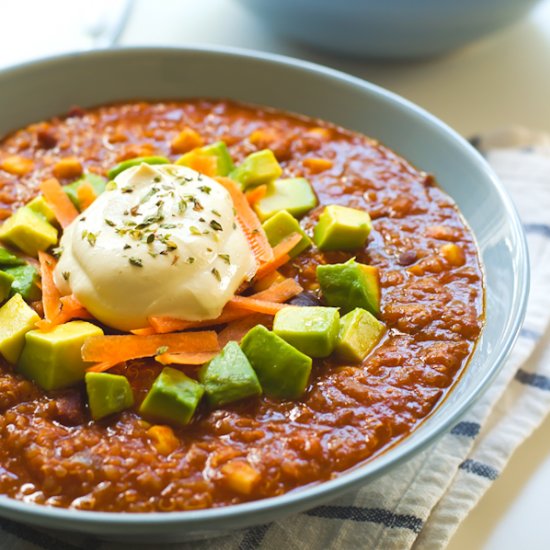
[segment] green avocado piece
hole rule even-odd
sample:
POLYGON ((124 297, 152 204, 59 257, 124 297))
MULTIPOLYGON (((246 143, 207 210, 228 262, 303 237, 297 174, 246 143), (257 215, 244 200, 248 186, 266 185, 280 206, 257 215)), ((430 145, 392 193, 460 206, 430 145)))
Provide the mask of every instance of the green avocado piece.
POLYGON ((304 178, 290 178, 286 179, 281 179, 271 182, 268 186, 266 195, 255 204, 254 208, 261 222, 271 217, 281 210, 285 210, 293 216, 299 219, 317 205, 317 199, 313 190, 308 180, 304 178))
POLYGON ((88 398, 88 403, 93 420, 98 420, 112 414, 120 412, 132 406, 134 402, 133 392, 127 378, 123 376, 106 373, 87 372, 85 376, 86 389, 88 398))
POLYGON ((14 277, 8 273, 4 272, 5 271, 0 271, 0 303, 3 303, 10 295, 12 284, 14 280, 14 277))
POLYGON ((234 168, 233 162, 230 154, 225 142, 219 141, 214 143, 201 147, 192 150, 180 157, 176 162, 177 165, 191 166, 195 157, 200 156, 212 156, 216 157, 217 166, 216 173, 217 176, 227 176, 234 168))
POLYGON ((308 248, 312 246, 312 242, 295 218, 285 210, 281 210, 265 221, 262 225, 268 239, 270 245, 273 247, 280 243, 286 237, 294 233, 298 233, 302 235, 302 239, 289 253, 290 257, 295 257, 308 248))
POLYGON ((250 154, 245 158, 241 164, 230 173, 230 177, 241 184, 243 190, 263 184, 269 183, 280 177, 282 173, 282 169, 272 151, 268 149, 264 149, 250 154))
POLYGON ((358 263, 353 259, 342 264, 334 264, 318 265, 316 269, 317 278, 326 303, 331 306, 339 307, 346 313, 357 307, 366 309, 376 316, 380 312, 380 290, 378 269, 376 267, 358 263))
POLYGON ((12 295, 19 294, 26 300, 30 302, 40 299, 41 295, 41 291, 38 285, 39 277, 38 270, 33 266, 29 264, 7 268, 4 271, 13 278, 11 289, 12 295))
POLYGON ((0 228, 0 240, 21 250, 30 256, 36 257, 38 251, 43 251, 56 244, 57 244, 57 229, 40 216, 27 207, 22 207, 6 220, 0 228))
POLYGON ((171 424, 184 426, 189 423, 204 393, 203 386, 180 371, 170 367, 165 367, 156 379, 141 405, 139 411, 144 417, 171 424))
POLYGON ((324 358, 331 354, 335 345, 339 329, 339 314, 337 308, 316 306, 310 307, 289 306, 279 311, 275 316, 273 326, 273 332, 300 351, 308 356, 316 358, 324 358))
POLYGON ((167 158, 160 156, 150 156, 148 157, 139 157, 126 160, 121 162, 112 168, 108 172, 108 179, 112 180, 119 174, 127 169, 144 163, 152 165, 167 164, 171 162, 167 158))
POLYGON ((6 249, 0 246, 0 269, 17 266, 25 265, 25 261, 22 259, 16 256, 6 249))
POLYGON ((20 294, 14 294, 0 309, 0 352, 5 359, 12 364, 16 364, 23 348, 25 341, 25 334, 34 328, 36 322, 40 320, 39 316, 30 306, 26 304, 20 294))
POLYGON ((335 205, 329 205, 323 211, 314 230, 314 239, 315 243, 319 249, 324 251, 335 250, 352 250, 364 246, 372 227, 370 216, 367 212, 361 210, 335 205))
POLYGON ((33 380, 41 387, 46 390, 58 389, 72 385, 84 379, 87 365, 81 358, 81 348, 85 340, 93 336, 103 335, 103 331, 99 327, 84 321, 71 321, 57 326, 52 331, 44 332, 37 330, 32 330, 26 333, 24 346, 17 365, 17 370, 26 377, 33 380))
POLYGON ((86 173, 77 180, 63 187, 63 189, 69 197, 77 209, 81 210, 81 206, 78 197, 78 189, 83 183, 87 182, 91 185, 98 196, 105 191, 107 181, 102 177, 96 174, 90 173, 86 173))
POLYGON ((340 359, 353 363, 361 363, 366 356, 373 348, 377 344, 385 330, 385 325, 378 320, 369 312, 361 308, 356 308, 340 318, 340 323, 339 332, 334 351, 340 359))
POLYGON ((285 399, 297 399, 303 394, 307 386, 312 366, 312 359, 295 348, 278 336, 261 325, 257 325, 246 334, 241 343, 241 348, 255 371, 265 394, 273 397, 285 399))
POLYGON ((262 391, 257 375, 236 341, 230 341, 217 356, 199 370, 198 377, 205 389, 206 397, 211 407, 216 407, 248 397, 261 395, 262 391))
POLYGON ((43 218, 49 223, 53 225, 57 225, 57 220, 55 216, 54 212, 51 207, 46 200, 43 195, 38 195, 25 205, 35 213, 39 215, 43 218))

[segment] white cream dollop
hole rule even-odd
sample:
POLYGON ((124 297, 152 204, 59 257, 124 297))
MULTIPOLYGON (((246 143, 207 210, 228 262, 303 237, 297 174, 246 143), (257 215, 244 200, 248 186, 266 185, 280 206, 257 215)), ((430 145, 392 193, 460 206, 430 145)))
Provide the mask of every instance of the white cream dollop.
POLYGON ((237 221, 232 199, 224 187, 216 181, 188 168, 177 165, 152 166, 142 163, 119 174, 112 185, 66 228, 60 243, 62 253, 54 273, 54 281, 62 294, 73 293, 86 309, 101 322, 116 329, 129 330, 148 326, 147 318, 154 315, 171 316, 188 320, 201 320, 216 318, 242 282, 252 277, 256 269, 255 257, 237 221))

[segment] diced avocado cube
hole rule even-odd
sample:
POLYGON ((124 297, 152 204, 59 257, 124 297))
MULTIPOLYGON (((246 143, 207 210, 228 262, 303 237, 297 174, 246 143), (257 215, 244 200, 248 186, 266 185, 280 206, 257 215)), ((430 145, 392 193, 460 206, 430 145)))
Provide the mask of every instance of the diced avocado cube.
POLYGON ((352 250, 364 246, 372 227, 370 216, 367 212, 361 210, 335 205, 329 205, 323 211, 314 230, 314 239, 315 243, 319 249, 324 251, 333 250, 352 250))
POLYGON ((76 208, 81 209, 80 202, 78 198, 78 189, 83 183, 88 182, 92 187, 96 195, 98 196, 105 191, 107 181, 102 177, 96 174, 90 173, 86 173, 77 180, 63 187, 63 189, 72 201, 76 208))
POLYGON ((172 424, 184 426, 189 423, 204 393, 203 386, 180 371, 170 367, 165 367, 156 379, 140 407, 140 414, 147 418, 172 424))
POLYGON ((112 180, 119 174, 127 169, 144 163, 152 165, 167 164, 170 162, 167 158, 160 156, 151 156, 147 157, 139 157, 126 160, 121 162, 112 168, 108 172, 108 179, 112 180))
POLYGON ((58 230, 40 216, 27 207, 22 207, 6 220, 0 228, 0 240, 16 247, 30 256, 37 256, 37 252, 45 250, 57 243, 58 230))
POLYGON ((236 342, 230 341, 217 356, 199 370, 198 378, 205 388, 206 397, 211 407, 216 407, 248 397, 261 395, 262 391, 257 375, 239 346, 236 342))
POLYGON ((266 195, 255 204, 254 208, 261 221, 268 219, 280 211, 285 210, 293 216, 299 219, 317 205, 317 199, 313 190, 308 180, 304 178, 289 178, 287 179, 279 179, 269 184, 266 195))
POLYGON ((84 379, 87 365, 81 358, 81 348, 85 340, 93 336, 103 335, 103 331, 98 327, 88 322, 82 321, 72 321, 59 325, 50 331, 31 330, 25 334, 25 345, 17 363, 17 370, 26 377, 33 380, 46 391, 66 387, 76 383, 84 379))
POLYGON ((10 295, 12 284, 14 280, 14 277, 8 273, 0 271, 0 303, 3 303, 10 295))
POLYGON ((28 203, 27 202, 26 207, 30 209, 35 213, 39 215, 43 218, 49 223, 53 225, 57 225, 57 220, 53 210, 46 200, 43 195, 38 195, 28 203))
POLYGON ((40 299, 41 295, 41 291, 38 284, 39 276, 37 269, 33 266, 29 264, 13 267, 4 269, 4 272, 13 277, 11 288, 12 295, 19 294, 26 300, 30 302, 40 299))
POLYGON ((340 359, 353 363, 360 363, 378 342, 385 330, 385 326, 369 312, 361 308, 356 308, 341 318, 339 332, 335 348, 335 352, 340 359))
POLYGON ((16 364, 23 348, 25 341, 25 334, 34 328, 36 322, 40 320, 39 316, 31 307, 26 304, 21 295, 16 294, 0 308, 0 352, 5 359, 12 364, 16 364))
POLYGON ((241 343, 241 348, 255 371, 265 394, 273 397, 285 399, 295 399, 300 397, 304 392, 307 386, 312 366, 312 359, 295 348, 278 336, 261 325, 257 325, 246 334, 241 343))
POLYGON ((339 307, 345 314, 356 307, 366 309, 375 315, 379 315, 380 305, 380 290, 378 269, 376 267, 358 263, 353 258, 344 264, 336 264, 318 265, 316 269, 317 278, 326 303, 330 306, 339 307))
POLYGON ((22 259, 16 256, 6 249, 0 246, 0 268, 2 269, 10 267, 25 265, 25 261, 22 259))
POLYGON ((92 418, 98 420, 105 417, 122 411, 132 406, 134 402, 133 392, 127 378, 123 376, 104 373, 88 372, 85 376, 86 389, 88 398, 88 402, 92 418))
POLYGON ((295 257, 312 245, 312 242, 295 218, 285 210, 281 210, 265 221, 262 225, 268 239, 270 245, 273 247, 280 243, 286 237, 294 233, 298 233, 302 235, 302 239, 289 253, 291 257, 295 257))
POLYGON ((288 306, 278 312, 275 316, 273 326, 273 332, 300 351, 310 357, 319 358, 327 357, 333 351, 339 331, 339 314, 337 308, 317 306, 310 307, 288 306))
POLYGON ((247 156, 240 165, 231 172, 230 177, 241 184, 242 188, 245 190, 251 187, 269 183, 280 177, 282 173, 282 169, 272 151, 268 149, 264 149, 253 153, 247 156))
POLYGON ((214 143, 198 148, 192 150, 185 154, 176 161, 176 164, 193 167, 196 156, 212 156, 216 158, 216 176, 227 176, 234 168, 233 162, 230 154, 225 142, 219 141, 214 143))

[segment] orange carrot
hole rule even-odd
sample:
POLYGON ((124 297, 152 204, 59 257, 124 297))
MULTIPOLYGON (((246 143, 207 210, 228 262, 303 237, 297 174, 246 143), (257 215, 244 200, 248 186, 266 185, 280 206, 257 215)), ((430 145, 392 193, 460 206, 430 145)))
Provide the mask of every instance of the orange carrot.
MULTIPOLYGON (((188 321, 171 317, 152 316, 148 319, 151 325, 158 333, 167 333, 185 330, 193 328, 199 328, 220 325, 246 317, 250 315, 250 311, 236 307, 229 302, 225 307, 221 315, 215 319, 199 321, 188 321)), ((289 278, 261 292, 259 292, 249 297, 258 300, 269 302, 283 303, 300 293, 304 289, 293 279, 289 278)))
POLYGON ((250 206, 245 195, 234 181, 228 178, 223 177, 219 177, 215 179, 229 192, 236 210, 239 223, 254 253, 259 264, 272 261, 273 257, 273 251, 268 241, 259 219, 250 206))
POLYGON ((246 198, 250 206, 252 206, 260 200, 264 198, 267 192, 267 185, 260 185, 245 193, 246 198))
POLYGON ((64 191, 58 180, 54 178, 50 178, 41 182, 40 189, 53 211, 57 220, 64 229, 78 216, 78 211, 64 191))
POLYGON ((153 327, 150 326, 145 328, 129 330, 132 334, 137 335, 143 336, 152 335, 157 333, 153 327))
POLYGON ((165 352, 214 352, 219 350, 217 335, 214 331, 142 336, 136 335, 120 335, 91 337, 85 341, 82 347, 82 360, 92 362, 98 362, 111 361, 116 363, 139 358, 155 356, 165 352))
POLYGON ((228 304, 233 309, 243 309, 248 311, 270 315, 274 315, 279 311, 286 306, 286 304, 261 300, 251 297, 236 296, 230 300, 228 304))
POLYGON ((213 359, 219 352, 197 352, 163 353, 154 357, 156 361, 164 365, 174 364, 183 365, 201 365, 213 359))
POLYGON ((269 274, 288 262, 290 258, 289 252, 301 241, 302 237, 299 233, 293 233, 286 237, 278 244, 273 249, 273 259, 269 262, 267 262, 260 266, 257 271, 255 276, 256 280, 260 279, 266 275, 269 274))
POLYGON ((270 316, 262 314, 253 314, 246 317, 228 323, 226 327, 218 333, 218 337, 220 345, 222 348, 230 341, 235 341, 239 343, 249 330, 259 324, 270 327, 270 316))
POLYGON ((53 273, 57 262, 54 258, 45 252, 39 250, 38 254, 40 265, 42 292, 42 299, 44 315, 46 323, 44 328, 52 324, 54 320, 62 309, 61 297, 59 291, 55 285, 53 277, 53 273))
POLYGON ((216 157, 211 155, 199 153, 191 156, 188 162, 188 166, 193 169, 207 176, 212 177, 216 176, 217 170, 217 161, 216 157))
POLYGON ((83 211, 89 207, 96 199, 97 195, 94 188, 88 181, 84 181, 77 189, 77 196, 80 206, 80 210, 83 211))
POLYGON ((105 361, 97 363, 87 369, 86 368, 86 372, 95 372, 100 373, 109 370, 120 363, 119 361, 105 361))

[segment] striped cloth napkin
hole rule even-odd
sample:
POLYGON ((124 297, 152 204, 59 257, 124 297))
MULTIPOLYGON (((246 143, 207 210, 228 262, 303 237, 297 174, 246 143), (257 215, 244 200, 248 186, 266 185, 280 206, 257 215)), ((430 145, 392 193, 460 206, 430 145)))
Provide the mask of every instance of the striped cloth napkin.
MULTIPOLYGON (((538 135, 519 129, 512 129, 477 138, 474 143, 482 150, 515 201, 527 233, 532 269, 531 294, 525 323, 513 352, 493 385, 462 421, 430 448, 403 465, 359 490, 325 505, 275 523, 264 525, 213 540, 171 545, 176 550, 192 550, 318 549, 322 548, 400 550, 430 550, 444 548, 458 526, 496 479, 514 451, 541 422, 550 410, 550 229, 548 213, 550 209, 550 136, 538 135)), ((4 519, 0 521, 0 550, 27 550, 38 548, 57 550, 117 550, 126 546, 73 535, 56 535, 22 526, 4 519)), ((156 544, 150 548, 160 549, 162 545, 156 544)))

